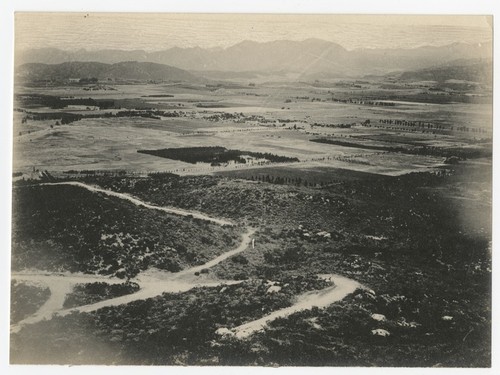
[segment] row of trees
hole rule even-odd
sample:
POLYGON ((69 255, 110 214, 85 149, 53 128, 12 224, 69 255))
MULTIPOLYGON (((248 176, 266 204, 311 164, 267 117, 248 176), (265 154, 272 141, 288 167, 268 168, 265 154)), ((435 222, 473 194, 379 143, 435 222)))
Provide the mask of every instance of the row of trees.
POLYGON ((325 181, 318 181, 320 182, 306 180, 300 177, 284 177, 271 175, 267 174, 266 175, 260 174, 255 175, 246 178, 252 181, 259 181, 264 182, 281 185, 309 186, 311 187, 322 186, 326 185, 328 183, 325 181))
POLYGON ((423 155, 443 157, 449 158, 452 157, 456 157, 462 159, 477 158, 490 156, 492 153, 491 147, 475 148, 474 149, 457 147, 448 147, 422 146, 410 146, 406 147, 400 146, 395 147, 370 145, 351 142, 341 141, 333 139, 320 138, 318 139, 311 139, 310 142, 322 143, 354 148, 400 153, 415 155, 423 155))
POLYGON ((348 98, 346 99, 334 98, 329 99, 333 102, 348 104, 368 105, 373 106, 387 106, 392 107, 396 105, 394 102, 386 101, 376 101, 364 99, 358 99, 348 98))
MULTIPOLYGON (((424 129, 447 130, 463 132, 484 133, 489 132, 484 128, 471 127, 463 126, 454 126, 452 125, 448 126, 441 124, 437 124, 429 122, 419 121, 402 120, 394 119, 379 119, 379 123, 385 124, 402 126, 418 128, 424 129)), ((362 125, 369 125, 369 123, 367 124, 363 123, 362 125)))

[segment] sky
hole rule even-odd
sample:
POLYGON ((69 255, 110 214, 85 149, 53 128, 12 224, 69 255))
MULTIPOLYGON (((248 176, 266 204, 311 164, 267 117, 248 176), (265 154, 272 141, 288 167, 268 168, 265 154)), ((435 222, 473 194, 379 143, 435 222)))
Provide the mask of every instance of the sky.
POLYGON ((244 40, 263 42, 278 40, 304 40, 310 38, 318 38, 338 43, 348 50, 359 48, 413 48, 425 45, 439 46, 457 42, 476 43, 492 42, 491 16, 462 16, 330 15, 197 14, 153 13, 30 13, 18 12, 15 16, 15 44, 17 49, 52 47, 67 50, 85 49, 89 50, 108 49, 139 50, 154 51, 177 47, 227 48, 244 40))

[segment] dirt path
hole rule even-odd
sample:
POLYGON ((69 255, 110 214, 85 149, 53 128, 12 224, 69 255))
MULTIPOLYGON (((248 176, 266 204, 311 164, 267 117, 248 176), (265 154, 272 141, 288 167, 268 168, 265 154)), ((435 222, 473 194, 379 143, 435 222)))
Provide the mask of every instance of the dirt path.
POLYGON ((202 265, 187 269, 178 273, 173 273, 160 271, 143 273, 133 280, 139 284, 140 290, 135 293, 102 301, 92 304, 67 309, 63 309, 63 305, 66 295, 71 292, 75 284, 82 283, 104 282, 111 283, 123 283, 123 279, 101 276, 68 273, 57 275, 49 275, 45 272, 38 271, 30 273, 26 272, 12 274, 13 280, 37 282, 48 286, 51 292, 49 300, 33 315, 11 326, 11 332, 18 332, 23 326, 45 320, 50 320, 54 314, 63 316, 73 312, 91 312, 104 307, 121 305, 135 301, 155 297, 164 293, 178 293, 187 291, 195 287, 213 287, 223 284, 227 285, 239 283, 243 281, 207 280, 201 279, 194 274, 202 269, 213 267, 229 257, 245 250, 250 243, 251 237, 256 230, 250 228, 242 236, 242 240, 239 246, 235 249, 227 252, 202 265))
POLYGON ((237 327, 232 330, 237 338, 245 338, 258 331, 262 331, 268 323, 278 318, 287 316, 296 312, 304 310, 308 310, 314 307, 323 308, 328 306, 333 303, 341 300, 349 294, 353 293, 361 285, 357 282, 339 275, 332 274, 330 275, 323 275, 321 277, 331 281, 336 285, 317 291, 308 292, 298 296, 297 302, 290 307, 275 311, 257 320, 252 321, 237 327))
POLYGON ((214 287, 222 284, 226 285, 240 283, 243 281, 209 280, 200 280, 195 274, 203 269, 212 267, 216 265, 229 257, 245 250, 251 241, 251 237, 255 230, 250 228, 242 236, 242 240, 239 246, 235 249, 227 252, 202 265, 197 266, 175 273, 166 272, 148 273, 147 272, 133 280, 138 283, 141 288, 137 293, 110 299, 93 304, 77 307, 71 309, 59 311, 58 314, 63 315, 74 311, 83 312, 89 312, 94 311, 103 307, 119 305, 129 303, 133 301, 150 298, 166 293, 178 293, 187 291, 195 287, 214 287))
POLYGON ((124 283, 121 279, 102 276, 79 274, 64 273, 57 275, 49 275, 45 272, 39 271, 27 272, 14 273, 10 276, 12 280, 30 282, 47 286, 50 290, 51 294, 49 298, 40 308, 36 313, 22 320, 16 324, 11 326, 11 332, 18 332, 22 326, 35 323, 44 320, 51 319, 54 312, 62 310, 65 298, 67 294, 71 293, 76 284, 81 284, 99 282, 104 282, 111 284, 124 283))
POLYGON ((221 225, 227 225, 234 226, 234 223, 226 220, 211 217, 199 212, 186 210, 178 208, 166 207, 158 206, 147 203, 135 197, 125 193, 116 192, 104 189, 98 187, 75 181, 67 181, 69 182, 43 183, 39 184, 52 186, 59 185, 69 185, 84 188, 90 191, 104 194, 126 200, 138 206, 160 211, 181 216, 190 216, 194 218, 215 223, 221 225))
POLYGON ((193 279, 194 272, 199 272, 203 269, 210 268, 225 260, 230 257, 239 253, 245 250, 249 245, 251 241, 251 236, 255 233, 255 229, 251 228, 248 228, 246 233, 242 234, 242 239, 240 245, 235 249, 227 252, 202 265, 197 266, 186 270, 181 271, 175 274, 175 279, 193 279))

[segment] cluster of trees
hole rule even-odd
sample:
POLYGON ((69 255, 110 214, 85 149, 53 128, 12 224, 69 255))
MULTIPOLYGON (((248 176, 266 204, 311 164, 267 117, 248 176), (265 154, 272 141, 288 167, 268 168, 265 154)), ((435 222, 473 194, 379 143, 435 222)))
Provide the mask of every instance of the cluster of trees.
POLYGON ((179 178, 179 175, 167 172, 152 172, 148 174, 148 177, 152 177, 150 178, 161 180, 175 178, 173 179, 179 178))
POLYGON ((29 120, 39 121, 48 120, 57 120, 56 125, 64 124, 68 124, 77 121, 81 120, 85 116, 78 114, 61 112, 43 113, 26 112, 26 115, 23 117, 22 122, 25 123, 29 120))
POLYGON ((150 118, 158 120, 160 120, 164 112, 163 111, 155 110, 124 110, 122 111, 117 112, 113 115, 104 117, 137 117, 150 118))
POLYGON ((72 97, 64 98, 56 96, 37 94, 35 95, 31 94, 29 95, 16 95, 16 100, 20 101, 24 106, 29 106, 38 105, 48 107, 54 109, 61 109, 66 107, 69 105, 79 105, 93 107, 97 107, 104 109, 114 108, 115 104, 113 100, 106 99, 102 99, 98 100, 90 98, 76 98, 72 97))
POLYGON ((311 124, 311 128, 315 127, 313 126, 332 128, 351 128, 351 127, 356 125, 356 123, 346 124, 343 123, 339 124, 330 124, 316 123, 316 122, 313 124, 311 124))
POLYGON ((111 86, 99 85, 90 85, 92 86, 88 86, 81 88, 85 91, 97 91, 101 90, 108 91, 117 91, 117 89, 111 86))
POLYGON ((273 121, 267 119, 263 116, 252 114, 250 115, 244 115, 246 116, 239 118, 241 119, 235 119, 236 124, 237 123, 251 122, 268 123, 273 121))
POLYGON ((227 120, 236 120, 240 119, 244 117, 244 113, 234 113, 222 112, 220 113, 215 113, 215 114, 203 117, 206 120, 213 122, 217 122, 227 120))
POLYGON ((96 83, 98 82, 98 78, 94 77, 90 77, 92 78, 80 78, 78 82, 81 84, 89 84, 96 83))
POLYGON ((264 159, 274 163, 295 162, 299 161, 298 158, 281 156, 269 153, 264 153, 244 151, 233 149, 229 149, 219 146, 213 146, 209 147, 197 147, 171 148, 155 150, 139 150, 136 152, 181 161, 194 164, 200 162, 210 163, 214 165, 218 163, 227 163, 232 161, 238 163, 246 163, 246 159, 242 156, 248 156, 259 159, 264 159))
POLYGON ((168 94, 155 94, 151 95, 144 95, 141 97, 152 98, 169 98, 174 97, 174 95, 168 94))
MULTIPOLYGON (((148 110, 125 110, 112 113, 113 112, 100 113, 79 114, 64 112, 49 112, 45 113, 39 112, 31 112, 27 111, 25 116, 23 117, 22 122, 24 123, 28 120, 40 121, 45 120, 60 120, 60 124, 67 124, 87 118, 111 118, 136 117, 149 118, 159 120, 163 117, 182 117, 186 114, 181 111, 172 111, 148 110)), ((55 124, 59 126, 59 123, 55 124)))

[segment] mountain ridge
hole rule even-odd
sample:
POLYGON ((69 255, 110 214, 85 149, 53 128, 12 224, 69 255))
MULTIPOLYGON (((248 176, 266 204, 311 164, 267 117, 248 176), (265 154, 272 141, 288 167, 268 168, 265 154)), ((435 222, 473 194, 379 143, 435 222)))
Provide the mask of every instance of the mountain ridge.
POLYGON ((173 81, 189 81, 193 82, 202 81, 203 79, 191 73, 181 69, 167 65, 148 62, 126 61, 113 64, 109 64, 92 61, 74 61, 57 64, 29 63, 16 67, 16 78, 32 81, 41 80, 63 80, 88 78, 122 80, 132 80, 173 81))
POLYGON ((92 61, 110 64, 126 61, 148 62, 168 65, 190 71, 212 71, 245 72, 250 71, 273 72, 284 71, 301 74, 305 76, 319 74, 335 76, 356 76, 370 74, 382 74, 394 71, 414 70, 447 63, 453 60, 479 58, 492 59, 491 44, 480 44, 454 43, 444 46, 423 46, 406 49, 399 48, 391 49, 360 49, 348 50, 336 43, 313 38, 300 41, 278 40, 264 43, 247 40, 223 49, 194 47, 185 48, 175 47, 164 50, 149 52, 142 50, 134 50, 128 51, 111 49, 91 51, 86 50, 66 51, 51 48, 32 49, 28 51, 19 51, 16 57, 16 62, 35 62, 53 64, 72 61, 92 61))

